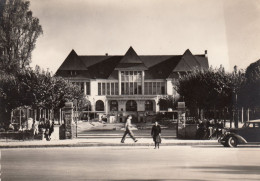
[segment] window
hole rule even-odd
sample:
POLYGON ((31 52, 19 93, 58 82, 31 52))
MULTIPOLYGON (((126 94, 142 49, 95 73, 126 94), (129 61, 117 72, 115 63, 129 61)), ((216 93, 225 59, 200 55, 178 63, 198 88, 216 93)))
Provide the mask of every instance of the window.
POLYGON ((150 94, 148 92, 149 88, 148 87, 148 82, 145 82, 144 85, 144 89, 145 93, 144 91, 145 95, 146 95, 150 94))
POLYGON ((157 84, 157 94, 161 94, 161 85, 160 87, 161 83, 159 82, 155 83, 157 84))
POLYGON ((153 82, 153 89, 152 94, 155 95, 156 93, 156 82, 153 82))
POLYGON ((145 111, 153 111, 153 101, 149 100, 145 101, 145 111))
POLYGON ((131 81, 130 86, 130 95, 133 95, 133 83, 131 81))
POLYGON ((110 111, 118 111, 118 102, 115 100, 111 100, 110 103, 110 111))
POLYGON ((86 93, 88 95, 90 95, 90 82, 86 82, 86 90, 87 88, 86 93))
POLYGON ((149 82, 149 95, 152 95, 152 82, 149 82))
POLYGON ((125 94, 128 95, 129 95, 129 91, 130 93, 129 88, 129 83, 127 81, 125 84, 125 94))
POLYGON ((80 88, 83 93, 84 93, 84 82, 81 82, 80 84, 80 88))
POLYGON ((121 94, 124 95, 134 95, 141 94, 142 90, 141 92, 139 86, 140 85, 142 89, 141 80, 141 71, 122 71, 121 74, 121 94))
POLYGON ((134 93, 135 95, 138 94, 137 82, 135 82, 134 85, 134 93))
POLYGON ((139 95, 142 94, 142 87, 141 83, 138 83, 138 93, 139 95))
POLYGON ((130 100, 126 102, 126 111, 137 111, 137 105, 136 101, 132 100, 130 100))
POLYGON ((106 83, 102 83, 102 95, 105 95, 106 93, 106 83))
POLYGON ((101 95, 101 83, 98 83, 98 95, 101 95))
POLYGON ((115 83, 115 95, 119 95, 118 87, 118 83, 115 83))
POLYGON ((107 95, 110 95, 110 83, 107 83, 107 88, 106 86, 107 90, 107 95))
POLYGON ((125 83, 121 83, 121 94, 124 95, 125 94, 125 90, 124 92, 125 88, 125 83))
POLYGON ((104 102, 102 100, 98 100, 96 103, 96 111, 104 111, 104 102))
POLYGON ((164 95, 165 93, 165 83, 161 83, 161 94, 164 95))
POLYGON ((111 83, 111 95, 115 95, 115 84, 113 83, 111 83))

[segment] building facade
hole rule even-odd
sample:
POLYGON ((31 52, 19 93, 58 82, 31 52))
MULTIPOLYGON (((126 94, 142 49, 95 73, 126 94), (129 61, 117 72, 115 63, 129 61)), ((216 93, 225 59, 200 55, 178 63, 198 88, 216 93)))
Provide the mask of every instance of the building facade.
POLYGON ((132 47, 130 47, 124 56, 117 55, 113 56, 107 54, 102 56, 79 56, 73 49, 56 72, 55 76, 60 76, 80 86, 82 90, 91 104, 87 111, 94 113, 110 115, 115 121, 122 122, 128 114, 132 114, 135 120, 142 121, 147 114, 154 114, 161 111, 158 102, 160 98, 167 95, 178 96, 174 88, 174 83, 178 78, 179 73, 184 73, 190 71, 196 67, 202 69, 208 69, 208 65, 207 50, 205 54, 197 55, 193 55, 190 50, 186 50, 183 55, 138 55, 132 47))

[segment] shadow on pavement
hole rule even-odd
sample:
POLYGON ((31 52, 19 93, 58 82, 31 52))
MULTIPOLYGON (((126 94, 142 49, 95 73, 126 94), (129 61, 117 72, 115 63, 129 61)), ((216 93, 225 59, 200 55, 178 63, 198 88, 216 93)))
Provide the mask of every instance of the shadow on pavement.
MULTIPOLYGON (((229 165, 231 166, 224 165, 221 165, 212 167, 210 166, 200 167, 194 166, 196 167, 190 167, 190 169, 198 169, 203 171, 204 172, 216 173, 223 174, 247 174, 260 175, 259 169, 260 171, 260 166, 239 166, 229 165)), ((184 166, 183 168, 185 168, 184 166)))

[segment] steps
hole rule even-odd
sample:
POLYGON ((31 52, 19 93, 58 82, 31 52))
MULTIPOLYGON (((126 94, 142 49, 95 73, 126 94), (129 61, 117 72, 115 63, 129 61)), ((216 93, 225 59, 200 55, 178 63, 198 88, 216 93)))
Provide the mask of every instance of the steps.
MULTIPOLYGON (((82 139, 99 139, 97 138, 104 139, 109 139, 114 138, 121 139, 123 135, 123 131, 122 134, 108 134, 110 133, 105 134, 101 134, 91 133, 92 134, 84 133, 79 133, 77 134, 77 138, 82 139)), ((140 138, 150 138, 152 139, 151 135, 147 134, 135 134, 135 136, 137 139, 140 138)), ((170 139, 177 138, 173 135, 163 135, 162 138, 165 139, 170 139)), ((129 137, 128 135, 127 137, 129 137)))

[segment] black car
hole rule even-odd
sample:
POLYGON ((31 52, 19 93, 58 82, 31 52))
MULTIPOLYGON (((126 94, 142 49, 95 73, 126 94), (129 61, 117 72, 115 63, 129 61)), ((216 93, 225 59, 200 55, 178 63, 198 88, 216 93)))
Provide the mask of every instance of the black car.
POLYGON ((260 144, 260 120, 253 120, 245 123, 242 128, 228 129, 225 132, 219 139, 218 141, 224 146, 227 147, 235 147, 239 144, 245 144, 249 143, 252 144, 260 144))

